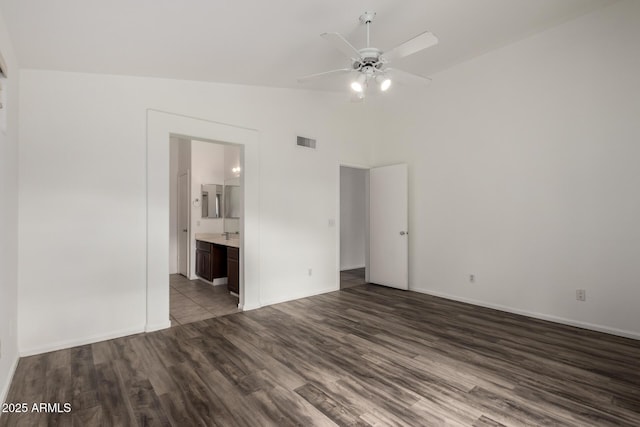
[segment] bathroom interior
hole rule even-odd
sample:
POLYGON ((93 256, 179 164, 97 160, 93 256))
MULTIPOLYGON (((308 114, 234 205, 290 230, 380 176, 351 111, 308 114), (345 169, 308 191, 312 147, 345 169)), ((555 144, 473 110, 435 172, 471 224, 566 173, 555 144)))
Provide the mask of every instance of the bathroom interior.
POLYGON ((237 312, 240 292, 240 219, 242 215, 242 189, 241 185, 242 165, 242 147, 213 141, 205 141, 182 137, 171 137, 170 145, 170 318, 172 327, 237 312))

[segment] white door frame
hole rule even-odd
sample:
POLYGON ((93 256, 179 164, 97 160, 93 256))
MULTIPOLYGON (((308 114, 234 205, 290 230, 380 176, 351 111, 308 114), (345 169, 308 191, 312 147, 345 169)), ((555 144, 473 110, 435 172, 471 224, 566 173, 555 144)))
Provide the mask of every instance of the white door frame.
POLYGON ((169 140, 172 135, 212 141, 243 145, 243 173, 241 177, 243 188, 243 216, 240 220, 240 296, 239 309, 246 310, 261 307, 260 284, 260 255, 259 170, 259 134, 257 130, 219 122, 156 110, 147 109, 147 139, 146 143, 147 159, 146 169, 147 187, 147 220, 146 317, 145 331, 149 332, 170 327, 169 312, 169 185, 169 140))
MULTIPOLYGON (((337 256, 336 261, 337 268, 336 279, 336 290, 340 290, 340 276, 341 244, 340 246, 341 228, 341 205, 340 201, 341 193, 341 186, 340 171, 341 167, 346 167, 370 171, 371 167, 366 165, 347 163, 338 162, 337 169, 337 203, 336 226, 336 242, 337 247, 336 252, 337 256)), ((367 195, 366 211, 365 254, 365 280, 369 282, 369 228, 368 221, 369 211, 368 194, 367 195)), ((365 190, 368 193, 368 184, 365 190)))

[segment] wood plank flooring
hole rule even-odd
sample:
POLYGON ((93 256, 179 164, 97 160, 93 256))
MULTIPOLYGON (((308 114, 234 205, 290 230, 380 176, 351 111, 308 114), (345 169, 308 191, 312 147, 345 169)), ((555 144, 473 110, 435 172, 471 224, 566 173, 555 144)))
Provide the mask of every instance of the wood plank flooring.
POLYGON ((2 414, 0 426, 144 426, 257 426, 366 425, 459 426, 640 426, 640 342, 495 311, 415 293, 368 285, 362 285, 336 292, 174 327, 166 330, 117 339, 21 359, 8 398, 8 402, 71 402, 72 412, 64 414, 2 414))
POLYGON ((340 272, 340 289, 345 289, 367 283, 365 279, 365 268, 356 268, 358 269, 344 270, 340 272))

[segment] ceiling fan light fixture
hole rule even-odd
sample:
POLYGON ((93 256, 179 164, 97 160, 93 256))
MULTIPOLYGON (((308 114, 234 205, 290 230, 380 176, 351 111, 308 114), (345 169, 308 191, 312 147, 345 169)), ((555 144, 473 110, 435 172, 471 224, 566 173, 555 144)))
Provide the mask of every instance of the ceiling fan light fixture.
POLYGON ((385 52, 370 45, 370 26, 376 16, 375 12, 365 12, 360 18, 361 24, 366 26, 367 36, 366 48, 357 49, 342 36, 338 33, 324 33, 320 36, 331 44, 346 57, 351 61, 347 68, 318 73, 298 78, 299 83, 322 77, 327 77, 339 74, 350 74, 352 78, 349 82, 352 101, 357 102, 365 97, 367 91, 373 90, 376 85, 375 91, 386 92, 394 84, 428 84, 431 79, 389 67, 390 62, 396 59, 406 57, 438 44, 438 39, 433 33, 426 31, 385 52))
POLYGON ((356 92, 360 93, 364 91, 365 81, 366 83, 366 77, 364 74, 360 74, 351 84, 351 89, 356 92))

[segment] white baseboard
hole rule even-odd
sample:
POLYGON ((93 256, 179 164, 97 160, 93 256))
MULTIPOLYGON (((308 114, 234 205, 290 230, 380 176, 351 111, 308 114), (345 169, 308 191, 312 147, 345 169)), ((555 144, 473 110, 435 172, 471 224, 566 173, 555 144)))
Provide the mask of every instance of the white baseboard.
POLYGON ((239 306, 238 308, 243 311, 248 311, 257 309, 271 305, 277 304, 285 302, 309 297, 339 290, 339 286, 332 285, 331 287, 326 288, 316 291, 308 293, 291 296, 282 297, 269 300, 256 304, 246 304, 243 306, 239 306))
POLYGON ((538 319, 595 331, 637 340, 640 340, 640 333, 632 331, 618 329, 600 325, 560 317, 536 312, 532 312, 501 305, 457 296, 425 289, 415 288, 410 288, 409 290, 438 297, 479 306, 538 319))
MULTIPOLYGON (((214 286, 218 286, 227 285, 228 281, 228 278, 226 277, 222 277, 224 278, 217 278, 212 282, 206 282, 211 284, 214 286)), ((202 280, 201 278, 200 280, 202 280)))
POLYGON ((228 281, 228 277, 219 278, 215 278, 213 282, 198 276, 196 276, 196 278, 191 280, 197 280, 210 285, 213 286, 218 286, 227 285, 228 281))
POLYGON ((23 349, 20 349, 19 353, 20 357, 24 357, 79 346, 122 337, 145 332, 145 327, 143 324, 142 326, 113 332, 106 334, 98 335, 52 343, 42 346, 23 349))
POLYGON ((155 324, 147 324, 145 328, 144 332, 152 332, 169 328, 171 327, 171 322, 172 321, 168 320, 166 322, 155 324))
MULTIPOLYGON (((9 390, 11 384, 18 364, 19 358, 17 355, 11 365, 8 377, 6 383, 2 385, 2 389, 0 391, 0 404, 5 403, 9 390)), ((2 415, 2 411, 0 411, 0 418, 2 415)))
POLYGON ((326 288, 308 293, 292 296, 287 296, 282 298, 278 298, 270 300, 268 300, 262 304, 262 307, 281 303, 294 300, 300 299, 322 294, 339 290, 339 288, 334 285, 332 287, 326 288))
POLYGON ((262 307, 262 305, 260 304, 250 304, 240 305, 239 303, 238 308, 242 311, 248 311, 257 309, 262 307))

